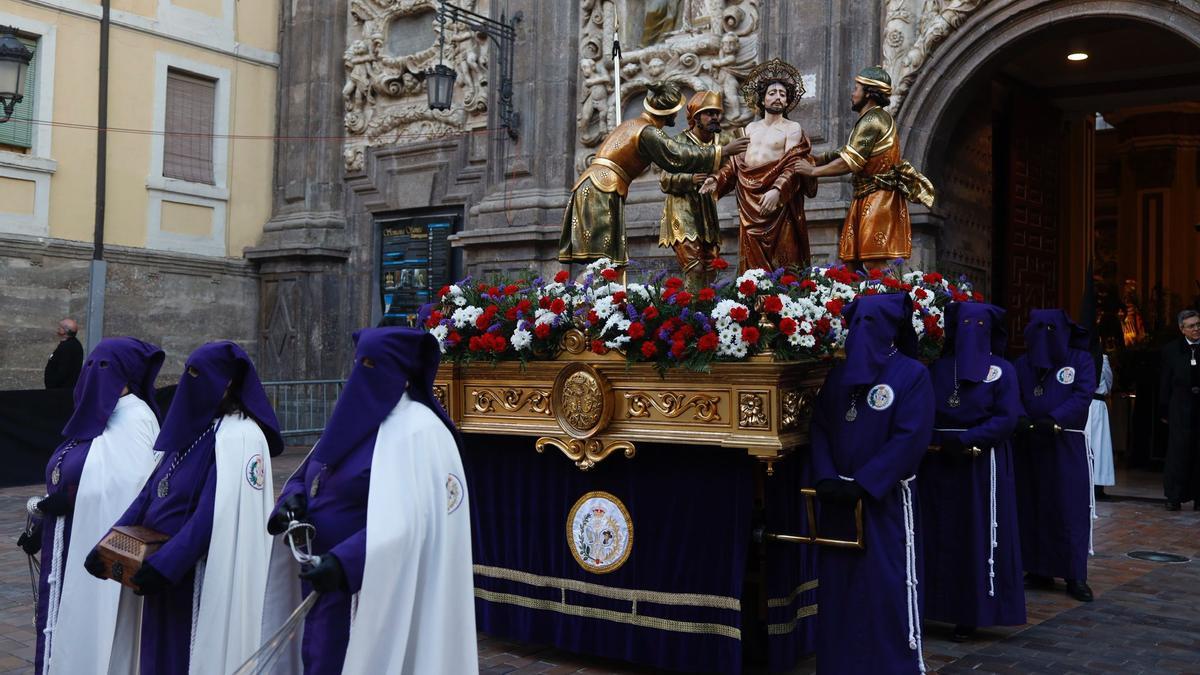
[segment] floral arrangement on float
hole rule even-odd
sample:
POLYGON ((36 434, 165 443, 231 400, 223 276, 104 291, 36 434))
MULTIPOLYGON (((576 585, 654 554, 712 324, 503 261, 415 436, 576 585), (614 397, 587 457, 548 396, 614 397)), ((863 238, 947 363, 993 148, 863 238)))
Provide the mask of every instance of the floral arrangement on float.
MULTIPOLYGON (((865 274, 842 266, 813 267, 798 271, 754 269, 690 293, 681 278, 660 273, 643 283, 619 284, 620 272, 607 258, 591 263, 580 280, 572 280, 564 269, 551 278, 490 283, 471 283, 471 278, 443 287, 423 318, 426 329, 438 339, 445 359, 457 362, 548 359, 556 356, 563 334, 575 328, 584 334, 592 351, 600 355, 617 350, 631 363, 648 362, 660 369, 681 367, 704 372, 713 361, 739 361, 768 351, 778 360, 827 359, 835 355, 845 342, 842 309, 860 294, 909 293, 914 303, 913 325, 921 342, 922 356, 933 358, 940 352, 944 326, 943 311, 950 302, 983 300, 964 277, 953 283, 935 272, 901 271, 897 265, 865 274)), ((728 262, 718 258, 716 268, 726 270, 728 262)))

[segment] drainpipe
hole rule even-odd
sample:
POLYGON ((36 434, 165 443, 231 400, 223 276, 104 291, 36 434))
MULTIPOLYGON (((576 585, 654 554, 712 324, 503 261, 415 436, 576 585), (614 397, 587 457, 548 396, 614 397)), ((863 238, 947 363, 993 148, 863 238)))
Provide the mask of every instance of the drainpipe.
POLYGON ((102 0, 102 14, 100 22, 97 145, 94 227, 94 245, 90 271, 87 322, 87 352, 89 353, 103 337, 104 307, 107 263, 104 259, 104 240, 106 197, 106 178, 108 103, 110 10, 111 0, 102 0))

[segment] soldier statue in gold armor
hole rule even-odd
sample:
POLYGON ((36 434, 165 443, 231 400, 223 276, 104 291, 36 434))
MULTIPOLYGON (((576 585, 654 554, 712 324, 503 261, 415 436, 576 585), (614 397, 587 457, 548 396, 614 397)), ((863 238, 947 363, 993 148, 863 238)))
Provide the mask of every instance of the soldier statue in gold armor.
POLYGON ((598 152, 576 183, 565 211, 558 256, 560 263, 588 262, 607 257, 616 265, 622 266, 628 263, 623 207, 630 183, 653 163, 668 172, 716 172, 723 158, 743 153, 749 141, 741 138, 722 145, 696 146, 673 140, 662 131, 662 126, 673 126, 676 112, 683 107, 682 94, 675 83, 656 83, 651 85, 643 104, 644 112, 636 118, 622 122, 603 141, 598 152))
MULTIPOLYGON (((660 177, 661 190, 667 195, 661 220, 659 246, 673 248, 685 279, 688 290, 694 291, 710 283, 715 272, 713 262, 719 254, 721 239, 715 195, 698 193, 698 189, 709 176, 707 172, 683 173, 664 173, 660 177)), ((730 133, 721 131, 723 112, 722 93, 713 91, 701 91, 694 94, 687 104, 689 128, 672 138, 680 143, 700 147, 713 147, 731 140, 730 133)))
POLYGON ((844 262, 872 268, 885 266, 890 259, 911 257, 912 232, 907 201, 919 202, 931 207, 935 196, 932 184, 906 161, 902 161, 894 117, 885 108, 890 104, 891 82, 888 74, 880 65, 863 69, 855 79, 855 86, 851 95, 852 110, 861 113, 847 143, 839 149, 819 155, 815 166, 798 165, 800 172, 812 176, 836 176, 851 173, 854 194, 839 240, 839 258, 844 262))

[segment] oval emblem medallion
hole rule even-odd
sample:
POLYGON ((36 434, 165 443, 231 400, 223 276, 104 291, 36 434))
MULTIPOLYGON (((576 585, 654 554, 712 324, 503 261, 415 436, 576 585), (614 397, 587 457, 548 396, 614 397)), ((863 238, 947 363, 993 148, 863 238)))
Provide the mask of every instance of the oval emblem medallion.
POLYGON ((1075 380, 1075 369, 1072 367, 1065 367, 1057 371, 1056 378, 1059 383, 1065 385, 1072 384, 1075 380))
POLYGON ((1003 372, 1001 367, 997 365, 991 365, 985 380, 985 382, 989 383, 997 381, 1002 377, 1003 372))
POLYGON ((894 401, 894 391, 889 385, 881 384, 872 388, 869 392, 866 399, 870 408, 877 411, 881 411, 890 408, 894 401))
POLYGON ((605 428, 611 418, 613 407, 611 388, 603 375, 591 366, 583 363, 576 363, 565 366, 555 379, 551 405, 559 425, 565 433, 575 438, 584 439, 591 437, 605 428))
POLYGON ((447 514, 453 513, 462 504, 464 495, 464 489, 461 481, 455 474, 449 474, 446 482, 447 500, 447 514))
POLYGON ((613 572, 621 567, 627 560, 632 550, 634 533, 632 520, 622 501, 608 492, 595 491, 584 494, 575 504, 568 514, 566 525, 567 542, 576 561, 587 571, 598 574, 613 572))
POLYGON ((255 454, 248 462, 246 469, 246 479, 249 485, 255 489, 260 490, 264 489, 265 483, 265 473, 261 454, 255 454))

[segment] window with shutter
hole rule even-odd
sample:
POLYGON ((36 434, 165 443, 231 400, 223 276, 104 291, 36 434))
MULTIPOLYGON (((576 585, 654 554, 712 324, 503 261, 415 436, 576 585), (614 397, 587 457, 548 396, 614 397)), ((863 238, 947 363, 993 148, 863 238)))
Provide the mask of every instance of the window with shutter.
POLYGON ((214 184, 213 166, 214 128, 214 117, 216 81, 170 68, 167 75, 164 146, 162 176, 197 183, 214 184))
POLYGON ((35 108, 37 67, 39 58, 36 40, 18 37, 21 42, 34 53, 26 74, 26 90, 23 100, 15 106, 12 117, 8 122, 0 123, 0 146, 7 146, 27 149, 32 147, 35 108))

